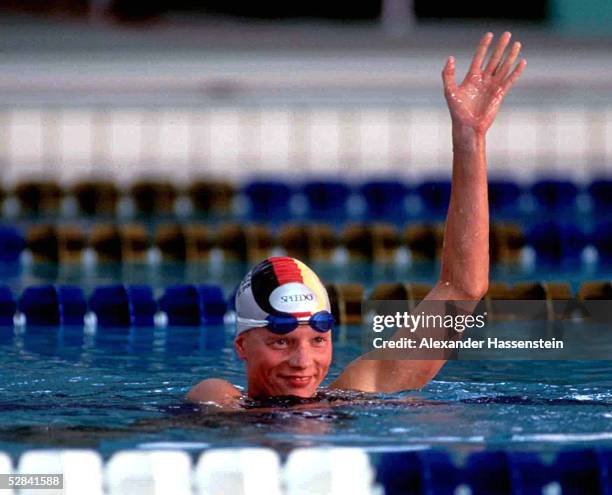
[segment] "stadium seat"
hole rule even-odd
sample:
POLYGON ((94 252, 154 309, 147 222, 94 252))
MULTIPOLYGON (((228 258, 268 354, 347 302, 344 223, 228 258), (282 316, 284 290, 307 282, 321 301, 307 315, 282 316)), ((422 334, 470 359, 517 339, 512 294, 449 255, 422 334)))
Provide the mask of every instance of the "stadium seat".
POLYGON ((269 181, 255 181, 247 184, 243 191, 248 199, 250 207, 250 213, 253 218, 260 220, 282 219, 290 216, 290 201, 293 190, 285 183, 271 180, 269 181))
POLYGON ((313 181, 304 184, 301 190, 305 197, 308 205, 308 216, 315 219, 343 218, 346 214, 347 202, 351 191, 348 185, 342 182, 336 181, 313 181))
POLYGON ((228 307, 224 298, 222 289, 217 285, 176 285, 168 287, 159 301, 159 308, 168 315, 168 325, 185 326, 193 326, 221 324, 228 307))
POLYGON ((459 471, 453 464, 448 454, 440 451, 411 452, 390 452, 382 454, 378 463, 376 480, 383 486, 385 495, 454 495, 459 484, 459 471))
POLYGON ((593 213, 598 216, 608 216, 612 215, 612 179, 606 179, 605 178, 593 180, 586 189, 592 200, 593 213))
POLYGON ((25 239, 16 228, 12 227, 0 226, 0 262, 7 263, 13 263, 19 260, 20 256, 26 245, 25 239))
POLYGON ((330 284, 326 286, 329 296, 332 313, 337 324, 343 324, 352 325, 361 324, 362 320, 361 306, 364 299, 364 288, 361 284, 353 283, 343 283, 341 284, 330 284))
POLYGON ((288 256, 294 257, 303 260, 330 260, 334 249, 338 246, 338 241, 334 229, 329 225, 310 224, 306 225, 296 224, 288 224, 281 227, 279 234, 279 244, 284 249, 288 256))
POLYGON ((114 225, 95 225, 92 229, 89 242, 92 247, 101 261, 124 262, 140 262, 144 261, 150 244, 149 237, 143 225, 137 224, 123 225, 119 227, 114 225))
POLYGON ((429 284, 421 283, 401 283, 380 283, 375 287, 369 297, 370 300, 408 301, 411 310, 430 292, 433 287, 429 284))
POLYGON ((612 220, 605 220, 603 221, 597 222, 590 237, 590 241, 597 251, 599 258, 599 262, 603 264, 608 264, 612 263, 612 220))
POLYGON ((443 225, 439 224, 430 225, 424 224, 415 224, 413 225, 408 225, 405 230, 403 236, 404 241, 410 250, 413 259, 422 261, 426 260, 430 261, 440 257, 442 250, 444 230, 443 225))
POLYGON ((134 201, 135 208, 138 213, 146 216, 170 214, 174 213, 174 204, 178 194, 176 188, 168 181, 142 180, 132 185, 130 189, 130 193, 134 201))
POLYGON ((207 226, 198 224, 182 226, 178 224, 165 224, 159 226, 156 232, 154 243, 160 251, 164 261, 185 261, 194 262, 207 260, 209 256, 212 246, 212 242, 207 226))
POLYGON ((399 236, 396 230, 392 225, 384 224, 365 225, 359 224, 347 226, 344 230, 341 237, 341 241, 352 259, 382 262, 387 262, 392 261, 399 245, 399 236))
POLYGON ((87 308, 85 298, 81 288, 74 286, 68 286, 41 285, 26 288, 19 300, 18 307, 19 311, 25 315, 27 324, 34 326, 61 325, 82 325, 87 308))
POLYGON ((225 258, 236 261, 258 261, 268 256, 275 244, 275 240, 269 228, 263 225, 250 225, 244 226, 237 224, 223 224, 217 231, 215 244, 223 251, 225 258))
POLYGON ((98 326, 103 327, 138 327, 154 325, 154 316, 157 310, 157 305, 154 299, 151 287, 144 285, 110 285, 97 287, 89 299, 89 307, 96 314, 98 326))
POLYGON ((188 188, 187 193, 190 198, 195 211, 201 214, 225 214, 230 212, 232 208, 235 192, 234 186, 230 183, 221 181, 200 179, 193 182, 188 188))
POLYGON ((20 205, 21 212, 27 214, 57 214, 60 209, 60 204, 63 196, 63 192, 58 183, 52 181, 40 180, 24 181, 15 187, 14 193, 20 205))
POLYGON ((425 211, 425 214, 434 218, 439 218, 445 215, 448 209, 451 192, 451 182, 447 180, 433 180, 429 181, 425 181, 416 187, 416 191, 421 201, 425 211))
POLYGON ((108 181, 101 181, 84 181, 77 184, 72 188, 72 192, 76 200, 79 210, 83 214, 92 216, 95 215, 115 215, 120 194, 115 183, 108 181))
POLYGON ((521 226, 516 224, 496 223, 490 225, 489 249, 491 262, 496 263, 509 263, 518 262, 522 248, 525 246, 525 235, 521 226))
POLYGON ((80 261, 82 252, 86 245, 86 237, 82 230, 76 226, 62 225, 58 227, 42 224, 32 226, 28 229, 26 241, 28 248, 32 254, 35 261, 48 262, 75 262, 80 261))
POLYGON ((381 180, 368 182, 361 186, 360 191, 366 203, 367 213, 371 218, 388 220, 397 219, 401 219, 405 216, 404 201, 408 192, 406 185, 398 181, 385 181, 381 180))
POLYGON ((533 247, 536 253, 538 264, 547 265, 552 265, 564 263, 580 263, 582 250, 586 245, 586 237, 582 231, 573 224, 550 221, 534 225, 530 230, 527 236, 527 243, 533 247))
POLYGON ((522 191, 518 184, 512 181, 506 180, 496 180, 494 179, 489 181, 488 186, 488 198, 491 211, 494 214, 512 213, 516 214, 518 209, 518 204, 522 191))
POLYGON ((578 190, 577 186, 573 182, 562 180, 554 180, 541 180, 534 183, 531 187, 531 193, 539 207, 545 209, 544 211, 552 213, 557 211, 570 209, 575 206, 578 190))

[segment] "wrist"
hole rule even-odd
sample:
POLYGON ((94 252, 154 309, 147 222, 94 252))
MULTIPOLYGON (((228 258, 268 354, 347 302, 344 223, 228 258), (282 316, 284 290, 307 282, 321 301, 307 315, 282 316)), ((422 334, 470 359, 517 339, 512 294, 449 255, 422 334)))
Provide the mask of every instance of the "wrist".
POLYGON ((453 151, 474 151, 485 145, 486 132, 480 131, 472 127, 453 123, 452 128, 453 151))

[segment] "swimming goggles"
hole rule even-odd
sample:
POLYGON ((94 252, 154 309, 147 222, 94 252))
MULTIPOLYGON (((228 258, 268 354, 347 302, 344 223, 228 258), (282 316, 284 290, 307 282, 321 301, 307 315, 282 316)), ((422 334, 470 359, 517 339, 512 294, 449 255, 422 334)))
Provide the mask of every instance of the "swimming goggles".
POLYGON ((256 320, 239 317, 237 319, 239 323, 247 325, 252 328, 266 328, 276 334, 283 335, 289 333, 294 330, 300 325, 308 325, 317 332, 324 333, 329 331, 333 328, 334 322, 333 315, 328 311, 324 310, 316 313, 306 320, 297 318, 291 314, 275 315, 270 315, 264 320, 256 320))

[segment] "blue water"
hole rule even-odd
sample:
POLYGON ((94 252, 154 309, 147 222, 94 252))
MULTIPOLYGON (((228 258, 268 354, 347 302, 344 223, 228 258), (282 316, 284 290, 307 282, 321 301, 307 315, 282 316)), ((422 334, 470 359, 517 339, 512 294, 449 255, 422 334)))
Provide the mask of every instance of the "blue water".
MULTIPOLYGON (((227 379, 240 386, 246 385, 242 365, 231 350, 231 328, 218 327, 203 329, 140 329, 127 335, 83 335, 82 329, 41 328, 16 334, 3 328, 0 341, 0 450, 16 455, 34 447, 82 447, 98 449, 105 456, 119 449, 177 446, 195 451, 214 446, 269 446, 283 452, 298 446, 330 445, 361 446, 372 450, 441 447, 458 456, 485 448, 528 450, 551 454, 568 445, 612 445, 612 362, 543 362, 449 361, 437 378, 422 390, 382 396, 349 394, 349 401, 327 400, 303 406, 261 411, 253 410, 238 413, 202 412, 182 400, 190 386, 203 378, 215 376, 227 379)), ((348 327, 344 341, 335 343, 333 365, 326 384, 360 353, 359 329, 348 327)))
MULTIPOLYGON (((451 361, 425 389, 383 396, 351 394, 344 401, 335 396, 313 404, 263 411, 251 410, 237 413, 203 412, 183 400, 189 388, 203 378, 220 376, 243 388, 245 381, 242 364, 233 354, 231 328, 175 328, 89 333, 80 328, 28 328, 22 331, 0 327, 0 450, 16 455, 31 448, 52 447, 95 448, 106 456, 119 449, 173 447, 197 451, 207 447, 267 445, 283 452, 299 446, 331 445, 360 446, 371 450, 442 447, 458 457, 485 448, 532 450, 548 455, 568 446, 612 445, 612 361, 451 361)), ((158 265, 135 264, 86 266, 80 265, 31 265, 2 270, 2 281, 18 292, 25 286, 41 283, 75 283, 88 292, 97 285, 120 282, 151 284, 157 295, 171 283, 218 282, 228 295, 247 269, 244 264, 158 265)), ((381 281, 435 281, 437 265, 402 266, 365 264, 346 265, 312 264, 326 282, 358 281, 368 289, 381 281)), ((593 269, 591 274, 577 269, 527 271, 519 267, 493 267, 492 278, 510 283, 521 280, 565 280, 576 290, 581 280, 609 278, 612 273, 593 269)), ((334 345, 334 362, 325 384, 334 379, 347 364, 361 353, 360 329, 347 327, 334 345)))

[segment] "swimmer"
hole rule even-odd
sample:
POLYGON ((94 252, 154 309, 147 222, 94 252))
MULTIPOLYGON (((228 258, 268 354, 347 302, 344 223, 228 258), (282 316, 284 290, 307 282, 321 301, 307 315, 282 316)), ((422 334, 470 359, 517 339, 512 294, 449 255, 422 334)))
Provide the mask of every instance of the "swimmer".
MULTIPOLYGON (((451 116, 453 155, 452 190, 446 222, 439 280, 423 301, 472 301, 471 312, 488 289, 489 265, 489 227, 486 164, 486 135, 496 116, 503 99, 527 65, 524 59, 516 63, 521 47, 517 41, 510 46, 511 33, 504 32, 486 62, 487 54, 493 39, 493 33, 486 33, 479 43, 466 76, 459 85, 455 80, 455 59, 448 57, 442 73, 444 94, 451 116)), ((327 292, 316 274, 300 261, 285 256, 266 259, 250 271, 240 285, 236 297, 237 326, 234 347, 239 358, 245 362, 247 379, 247 399, 284 396, 312 398, 327 374, 332 358, 332 319, 327 292)), ((349 390, 373 393, 387 393, 421 388, 431 380, 445 363, 445 359, 425 360, 375 359, 367 353, 350 363, 329 386, 330 390, 349 390)), ((240 390, 226 380, 208 378, 195 385, 187 395, 188 400, 232 407, 244 398, 240 390)), ((397 338, 403 337, 400 329, 396 334, 397 338)), ((423 310, 418 305, 415 312, 423 310)))

